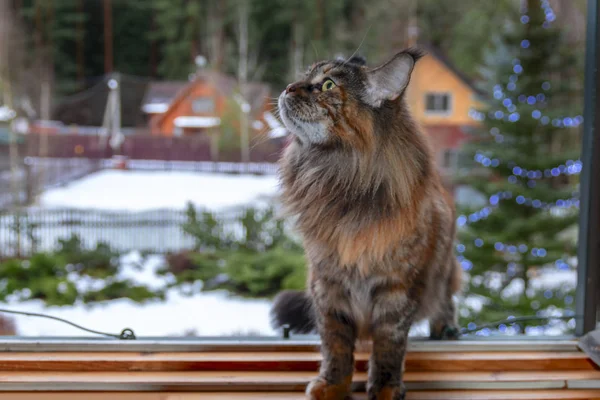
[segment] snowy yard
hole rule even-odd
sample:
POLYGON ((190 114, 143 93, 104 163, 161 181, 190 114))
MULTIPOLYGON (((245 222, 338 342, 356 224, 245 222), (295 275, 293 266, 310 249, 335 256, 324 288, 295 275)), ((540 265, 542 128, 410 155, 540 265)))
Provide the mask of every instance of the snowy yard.
MULTIPOLYGON (((76 214, 92 216, 108 212, 121 213, 134 213, 146 219, 156 218, 156 222, 148 226, 107 225, 99 229, 94 226, 50 224, 49 229, 40 229, 41 249, 51 250, 57 239, 76 233, 91 244, 102 239, 124 251, 123 244, 146 248, 178 250, 177 246, 190 247, 192 239, 184 237, 181 227, 184 217, 182 212, 189 201, 198 207, 217 212, 250 206, 258 207, 272 204, 279 191, 277 176, 252 176, 183 172, 122 171, 106 170, 88 176, 64 187, 49 190, 42 195, 31 211, 74 209, 76 214), (169 224, 160 224, 161 211, 181 215, 169 224)), ((123 328, 131 328, 139 336, 181 336, 187 334, 204 336, 242 334, 275 335, 269 324, 270 301, 240 299, 223 292, 184 294, 188 287, 167 290, 166 300, 139 304, 127 299, 120 299, 89 306, 80 305, 45 308, 40 301, 19 302, 10 301, 4 306, 22 311, 41 312, 68 319, 89 328, 118 334, 123 328)), ((153 288, 164 287, 172 277, 159 276, 154 272, 165 261, 161 255, 148 256, 142 263, 140 253, 133 251, 122 258, 121 275, 153 288)), ((19 316, 15 318, 19 335, 27 336, 87 336, 91 335, 64 324, 49 320, 19 316)), ((577 275, 572 271, 557 271, 551 268, 531 281, 532 286, 539 288, 551 288, 563 285, 574 288, 577 275)), ((546 331, 531 330, 526 334, 561 334, 567 322, 561 322, 546 331)), ((2 240, 10 230, 10 219, 0 220, 0 245, 6 245, 2 240)), ((464 300, 474 309, 480 308, 484 299, 469 296, 464 300)), ((412 329, 412 335, 428 335, 426 324, 419 324, 412 329)), ((76 281, 77 286, 94 285, 98 282, 76 281)), ((522 294, 524 288, 517 284, 509 289, 522 294)), ((26 243, 27 239, 24 235, 21 240, 26 243)))
MULTIPOLYGON (((237 299, 224 292, 197 293, 192 295, 185 294, 185 290, 193 288, 185 287, 167 290, 166 301, 158 300, 142 304, 136 303, 128 299, 120 299, 87 306, 81 304, 59 307, 44 307, 41 301, 16 302, 12 301, 0 306, 22 311, 48 314, 75 322, 87 328, 105 332, 118 334, 125 328, 130 328, 139 336, 181 336, 188 334, 204 336, 242 334, 255 334, 270 335, 274 333, 269 324, 269 314, 270 302, 262 300, 237 299)), ((140 254, 135 251, 122 257, 120 277, 129 278, 140 284, 156 289, 164 287, 171 279, 157 275, 155 270, 163 264, 163 257, 158 255, 146 257, 143 262, 140 254)), ((19 336, 95 336, 63 323, 46 319, 23 316, 15 316, 19 336)), ((79 280, 74 280, 80 290, 95 287, 99 282, 79 280)))
MULTIPOLYGON (((193 244, 192 239, 184 234, 181 228, 186 219, 184 211, 189 201, 199 209, 218 213, 230 213, 247 207, 262 208, 273 204, 279 190, 278 177, 271 175, 260 176, 248 175, 216 174, 195 172, 166 172, 103 170, 72 182, 66 186, 48 190, 41 195, 36 205, 30 207, 25 224, 38 224, 35 232, 39 240, 38 249, 50 251, 55 247, 58 239, 78 235, 88 246, 103 241, 120 250, 173 251, 190 248, 193 244)), ((16 241, 13 225, 15 221, 10 215, 0 216, 0 245, 5 248, 16 241)), ((25 228, 21 230, 20 245, 28 249, 30 242, 25 228)))
POLYGON ((232 175, 188 172, 158 172, 103 170, 76 181, 62 188, 51 189, 42 194, 39 201, 39 208, 69 208, 129 211, 145 211, 159 209, 183 209, 188 202, 212 211, 219 211, 243 205, 260 205, 278 193, 278 177, 272 176, 232 175))
MULTIPOLYGON (((11 301, 0 306, 28 312, 43 313, 70 320, 87 328, 117 334, 125 328, 131 328, 138 336, 173 337, 189 334, 193 336, 238 335, 273 335, 278 334, 270 326, 269 320, 270 300, 253 300, 236 298, 225 292, 208 292, 189 295, 184 293, 197 290, 201 282, 175 289, 168 289, 165 302, 158 300, 142 304, 141 305, 125 298, 87 306, 81 305, 45 308, 40 301, 17 302, 11 301)), ((154 289, 162 288, 174 278, 170 276, 160 276, 155 273, 165 260, 159 255, 153 255, 143 258, 138 252, 132 252, 122 256, 120 277, 128 278, 154 289)), ((94 336, 68 325, 51 320, 21 316, 15 317, 19 336, 94 336)), ((532 286, 538 288, 552 288, 562 285, 574 287, 576 282, 575 272, 570 271, 548 271, 532 281, 532 286)), ((559 335, 573 322, 559 321, 550 327, 528 329, 526 335, 559 335)), ((415 325, 411 331, 411 336, 428 336, 429 330, 426 321, 415 325)), ((83 280, 74 280, 80 290, 97 287, 98 282, 83 280)), ((481 307, 483 300, 469 295, 465 301, 473 308, 481 307)), ((504 334, 517 334, 509 329, 504 334)))
MULTIPOLYGON (((67 186, 46 191, 32 210, 76 209, 89 216, 105 211, 138 213, 145 219, 160 218, 162 212, 171 213, 184 210, 189 201, 197 207, 216 212, 249 206, 259 207, 271 204, 278 191, 278 179, 274 176, 231 175, 189 172, 161 172, 104 170, 73 182, 67 186)), ((82 305, 44 308, 42 302, 36 301, 5 304, 10 307, 23 311, 48 313, 74 321, 88 328, 117 333, 128 326, 141 336, 179 336, 191 332, 198 335, 252 334, 273 334, 269 324, 269 302, 234 298, 223 292, 183 295, 180 289, 167 290, 167 301, 156 301, 141 305, 124 298, 88 307, 82 305)), ((91 244, 101 239, 121 249, 120 242, 147 248, 153 246, 175 250, 177 246, 191 246, 193 240, 184 237, 180 224, 184 219, 168 225, 99 228, 58 224, 48 229, 40 229, 40 248, 50 250, 59 238, 75 233, 91 244)), ((61 323, 44 319, 18 316, 16 321, 20 336, 88 336, 88 334, 61 323)), ((139 271, 128 264, 141 256, 134 252, 123 258, 123 274, 140 282, 154 287, 166 284, 165 279, 156 276, 153 271, 162 263, 162 256, 149 257, 139 271)), ((8 238, 10 220, 8 218, 0 227, 8 238)), ((78 285, 86 285, 90 282, 78 282, 78 285)), ((24 245, 28 238, 22 237, 24 245)))

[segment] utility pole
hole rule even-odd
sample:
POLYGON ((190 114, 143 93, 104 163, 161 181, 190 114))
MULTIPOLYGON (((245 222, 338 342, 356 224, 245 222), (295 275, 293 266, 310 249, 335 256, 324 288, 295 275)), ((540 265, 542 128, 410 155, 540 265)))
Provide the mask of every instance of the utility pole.
POLYGON ((121 114, 120 91, 120 83, 118 74, 115 74, 110 77, 107 83, 109 90, 103 121, 101 133, 103 134, 101 141, 101 145, 104 149, 106 151, 109 145, 113 151, 113 154, 118 152, 124 140, 123 134, 121 131, 121 114))
POLYGON ((110 74, 113 70, 113 36, 112 15, 112 11, 111 0, 104 0, 104 64, 105 74, 110 74))

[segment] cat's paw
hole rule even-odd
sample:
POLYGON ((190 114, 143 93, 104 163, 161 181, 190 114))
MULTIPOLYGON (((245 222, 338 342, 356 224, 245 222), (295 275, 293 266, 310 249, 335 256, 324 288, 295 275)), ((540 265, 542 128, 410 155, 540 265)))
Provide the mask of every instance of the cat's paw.
POLYGON ((439 329, 431 329, 430 339, 435 340, 457 340, 460 336, 460 328, 455 325, 449 325, 445 324, 439 329))
POLYGON ((368 389, 368 400, 405 400, 406 396, 406 390, 404 385, 390 387, 386 386, 378 390, 372 387, 368 389))
POLYGON ((351 385, 352 377, 350 376, 341 383, 337 384, 331 384, 321 377, 319 377, 310 382, 306 390, 306 400, 351 400, 351 385))

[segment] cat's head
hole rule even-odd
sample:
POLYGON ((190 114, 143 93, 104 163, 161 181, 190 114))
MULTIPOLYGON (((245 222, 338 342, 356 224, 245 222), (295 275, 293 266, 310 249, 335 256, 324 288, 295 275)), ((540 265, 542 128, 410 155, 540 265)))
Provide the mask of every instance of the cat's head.
POLYGON ((303 146, 338 144, 348 144, 354 147, 373 142, 376 129, 376 121, 382 120, 383 109, 400 101, 407 86, 416 61, 423 55, 419 50, 409 49, 397 54, 388 61, 378 67, 370 68, 362 57, 353 57, 347 60, 339 59, 313 64, 302 80, 289 84, 279 97, 278 104, 281 118, 287 128, 303 146))

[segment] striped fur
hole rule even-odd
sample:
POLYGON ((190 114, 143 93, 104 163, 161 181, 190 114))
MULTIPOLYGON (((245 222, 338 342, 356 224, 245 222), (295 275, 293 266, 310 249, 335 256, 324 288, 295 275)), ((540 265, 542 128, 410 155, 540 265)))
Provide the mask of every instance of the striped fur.
POLYGON ((419 319, 429 318, 432 338, 452 336, 458 332, 453 296, 461 286, 461 271, 453 254, 455 219, 452 200, 444 190, 432 159, 432 152, 425 136, 410 114, 404 98, 404 89, 420 53, 414 50, 406 50, 381 67, 372 69, 359 62, 331 61, 315 64, 304 79, 279 97, 280 114, 286 126, 296 137, 281 159, 282 200, 289 214, 297 218, 297 228, 302 235, 309 265, 308 293, 284 293, 274 302, 273 317, 275 325, 290 323, 294 331, 305 332, 315 328, 321 336, 323 360, 319 377, 307 387, 307 399, 342 399, 349 394, 353 367, 353 353, 358 339, 372 339, 368 386, 369 399, 401 399, 403 395, 402 375, 409 327, 419 319), (325 92, 318 87, 325 79, 334 79, 336 87, 325 92), (383 81, 396 91, 381 86, 383 81))

